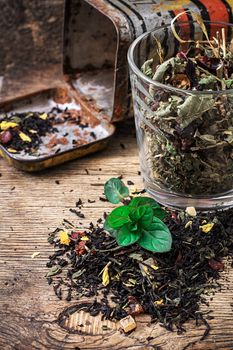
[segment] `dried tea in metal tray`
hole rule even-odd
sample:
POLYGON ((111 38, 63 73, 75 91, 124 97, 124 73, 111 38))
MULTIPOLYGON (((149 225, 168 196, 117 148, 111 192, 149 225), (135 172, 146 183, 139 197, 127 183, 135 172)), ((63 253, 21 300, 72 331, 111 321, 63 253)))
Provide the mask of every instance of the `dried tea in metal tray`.
MULTIPOLYGON (((109 134, 105 124, 92 115, 89 115, 82 110, 80 106, 72 96, 68 96, 65 91, 62 96, 55 96, 43 93, 24 101, 17 102, 12 105, 3 107, 0 116, 0 144, 10 153, 15 155, 18 159, 29 160, 35 160, 54 155, 62 152, 71 150, 83 145, 97 141, 106 138, 109 134)), ((63 91, 64 89, 57 89, 56 93, 63 91)))

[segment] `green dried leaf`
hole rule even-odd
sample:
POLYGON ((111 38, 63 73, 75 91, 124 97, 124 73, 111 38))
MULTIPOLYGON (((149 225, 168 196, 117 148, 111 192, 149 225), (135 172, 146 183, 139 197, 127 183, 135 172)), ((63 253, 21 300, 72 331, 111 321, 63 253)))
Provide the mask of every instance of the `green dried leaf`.
POLYGON ((119 178, 112 178, 106 182, 104 188, 104 193, 106 197, 109 201, 110 202, 114 204, 117 204, 123 200, 121 199, 123 199, 129 196, 129 190, 119 178))
POLYGON ((143 261, 143 258, 141 254, 137 253, 132 253, 128 256, 131 258, 138 261, 143 261))
POLYGON ((153 76, 153 72, 152 67, 153 63, 153 59, 148 59, 150 60, 145 61, 141 68, 141 70, 144 74, 150 78, 154 77, 153 76))
POLYGON ((226 88, 229 89, 233 88, 233 79, 226 79, 228 80, 223 80, 225 85, 226 85, 226 88))
POLYGON ((159 82, 163 82, 164 77, 166 73, 170 68, 175 66, 177 59, 178 58, 172 57, 160 65, 158 67, 152 79, 159 82))
POLYGON ((46 275, 46 277, 50 277, 58 274, 61 273, 62 269, 61 268, 57 266, 53 266, 48 272, 46 275))
POLYGON ((80 270, 72 274, 72 279, 75 279, 81 276, 86 270, 87 269, 84 269, 80 270))
POLYGON ((200 84, 198 85, 207 85, 209 87, 210 85, 211 87, 214 82, 215 84, 217 80, 215 76, 211 75, 204 77, 201 79, 200 79, 198 83, 200 84))
POLYGON ((187 97, 184 103, 178 106, 177 114, 179 119, 178 120, 182 128, 186 127, 192 122, 196 119, 200 117, 205 112, 214 107, 215 101, 213 98, 208 97, 208 98, 196 96, 197 95, 195 95, 187 97))

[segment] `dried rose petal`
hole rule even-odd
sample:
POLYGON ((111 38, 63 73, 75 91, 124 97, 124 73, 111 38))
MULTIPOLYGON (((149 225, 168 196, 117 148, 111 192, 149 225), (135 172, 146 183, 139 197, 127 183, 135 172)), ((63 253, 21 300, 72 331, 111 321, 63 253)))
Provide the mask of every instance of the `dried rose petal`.
POLYGON ((181 51, 177 53, 177 57, 181 59, 188 60, 187 55, 185 52, 181 51))
POLYGON ((86 253, 85 242, 86 241, 82 241, 78 243, 75 248, 75 251, 77 255, 84 255, 86 253))
POLYGON ((75 231, 77 232, 73 232, 70 237, 72 240, 76 240, 81 237, 85 236, 85 233, 82 231, 75 231))
POLYGON ((209 265, 213 270, 218 271, 222 271, 224 270, 224 266, 225 266, 223 262, 218 261, 214 259, 210 259, 208 262, 209 265))
POLYGON ((11 141, 13 137, 10 131, 8 130, 5 131, 0 134, 0 141, 2 144, 6 144, 11 141))

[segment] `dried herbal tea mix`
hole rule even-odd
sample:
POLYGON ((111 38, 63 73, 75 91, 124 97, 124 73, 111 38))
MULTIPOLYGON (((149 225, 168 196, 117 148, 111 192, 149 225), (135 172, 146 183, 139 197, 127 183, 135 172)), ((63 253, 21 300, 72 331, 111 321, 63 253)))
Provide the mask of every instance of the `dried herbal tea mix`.
MULTIPOLYGON (((196 213, 194 209, 188 207, 187 212, 176 212, 161 208, 157 205, 157 213, 152 214, 165 218, 162 223, 164 231, 159 236, 168 240, 167 230, 172 233, 173 242, 171 247, 170 242, 163 254, 144 246, 138 240, 121 244, 121 235, 119 227, 115 232, 103 228, 101 218, 95 226, 91 223, 89 228, 83 229, 65 220, 62 227, 57 228, 49 237, 48 241, 53 245, 55 251, 49 258, 47 265, 49 270, 46 276, 49 284, 53 285, 55 294, 61 299, 81 301, 81 297, 90 297, 90 302, 81 308, 94 316, 101 313, 105 319, 119 320, 129 315, 134 316, 138 314, 145 313, 150 315, 152 322, 158 322, 169 330, 177 330, 181 332, 185 330, 184 323, 189 320, 196 320, 197 324, 201 322, 207 326, 203 337, 207 336, 210 328, 208 321, 211 317, 208 310, 204 312, 200 310, 200 303, 208 304, 206 296, 222 288, 218 282, 220 271, 224 270, 226 262, 222 258, 227 257, 231 260, 233 253, 233 238, 231 234, 233 226, 233 210, 215 212, 211 213, 196 213)), ((138 198, 144 201, 146 197, 137 197, 126 199, 129 195, 128 190, 122 182, 113 179, 105 185, 105 194, 108 199, 117 203, 121 200, 124 205, 120 207, 128 206, 138 198)), ((104 225, 111 223, 110 217, 114 212, 115 219, 122 220, 122 216, 117 214, 114 209, 107 217, 104 225)), ((134 231, 141 233, 142 227, 139 219, 137 223, 137 228, 128 232, 128 236, 137 235, 134 231)), ((151 240, 157 248, 159 244, 156 234, 151 240)), ((142 221, 149 219, 146 212, 146 217, 142 216, 142 221)), ((78 207, 81 211, 82 204, 78 207)))
POLYGON ((197 14, 193 14, 203 32, 204 40, 194 41, 185 41, 177 33, 173 24, 172 29, 175 37, 186 49, 180 51, 173 57, 163 60, 163 50, 157 39, 157 49, 160 59, 160 64, 156 66, 153 58, 145 62, 141 68, 142 72, 156 82, 175 88, 168 90, 149 85, 147 96, 139 108, 142 116, 141 128, 143 128, 145 134, 146 154, 152 179, 163 188, 176 192, 193 195, 211 195, 232 190, 233 184, 233 94, 227 90, 233 89, 233 43, 226 43, 227 32, 230 28, 223 27, 216 31, 215 36, 209 37, 204 23, 197 14), (175 90, 177 88, 182 89, 184 92, 175 90))
POLYGON ((26 158, 30 158, 50 155, 74 148, 94 141, 98 138, 104 137, 104 131, 100 126, 100 122, 94 117, 90 118, 82 115, 81 110, 62 108, 55 106, 48 113, 42 112, 29 112, 5 114, 0 114, 0 144, 12 154, 18 154, 26 158))

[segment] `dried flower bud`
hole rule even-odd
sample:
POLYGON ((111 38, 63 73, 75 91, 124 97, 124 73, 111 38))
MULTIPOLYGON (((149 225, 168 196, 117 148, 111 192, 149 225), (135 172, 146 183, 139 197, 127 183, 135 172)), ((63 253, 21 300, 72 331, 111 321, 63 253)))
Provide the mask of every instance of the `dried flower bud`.
POLYGON ((13 137, 11 132, 8 130, 5 131, 0 134, 0 143, 5 144, 6 144, 11 141, 13 137))

